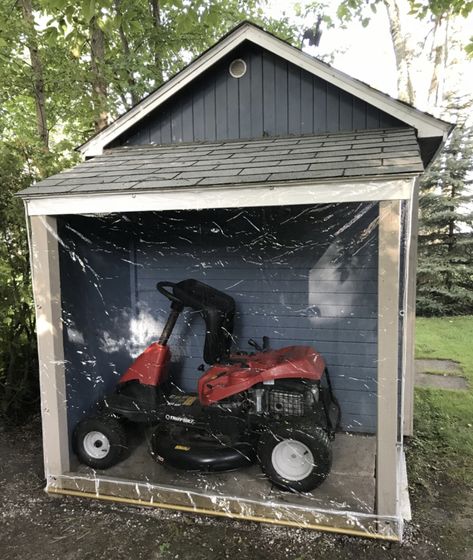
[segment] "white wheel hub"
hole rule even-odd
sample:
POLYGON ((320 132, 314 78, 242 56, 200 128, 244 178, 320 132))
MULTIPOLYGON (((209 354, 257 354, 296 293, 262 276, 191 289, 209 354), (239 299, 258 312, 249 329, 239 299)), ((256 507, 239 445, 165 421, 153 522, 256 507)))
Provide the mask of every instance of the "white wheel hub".
POLYGON ((314 457, 308 446, 299 441, 291 439, 285 439, 276 445, 272 452, 272 465, 278 475, 283 478, 290 481, 299 481, 304 479, 311 474, 314 464, 314 457))
POLYGON ((111 446, 110 442, 107 436, 101 432, 97 431, 91 431, 84 436, 83 441, 83 445, 84 449, 89 456, 94 459, 101 459, 105 458, 108 454, 110 450, 111 446))

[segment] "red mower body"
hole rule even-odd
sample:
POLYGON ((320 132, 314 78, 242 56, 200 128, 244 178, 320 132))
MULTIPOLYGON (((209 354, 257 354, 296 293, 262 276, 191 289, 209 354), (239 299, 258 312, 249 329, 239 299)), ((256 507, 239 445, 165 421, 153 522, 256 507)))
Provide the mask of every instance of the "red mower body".
POLYGON ((171 352, 168 346, 157 343, 152 344, 137 358, 120 379, 119 384, 135 380, 144 385, 158 386, 165 381, 167 374, 167 367, 171 357, 171 352))
POLYGON ((323 357, 310 346, 288 346, 280 349, 248 355, 239 355, 231 356, 231 361, 238 362, 230 365, 219 364, 211 367, 199 380, 198 387, 199 399, 203 405, 209 405, 246 390, 259 383, 272 381, 277 379, 292 378, 306 379, 316 381, 320 380, 325 370, 325 363, 323 357))
MULTIPOLYGON (((231 364, 217 364, 213 366, 199 379, 198 386, 199 399, 203 405, 209 405, 249 389, 256 384, 284 378, 297 378, 317 381, 321 379, 325 369, 325 363, 323 357, 310 346, 288 346, 280 349, 248 355, 231 355, 231 364)), ((153 343, 140 355, 121 378, 119 383, 123 384, 130 381, 137 381, 143 385, 158 387, 166 380, 168 363, 171 357, 170 347, 157 343, 153 343)))

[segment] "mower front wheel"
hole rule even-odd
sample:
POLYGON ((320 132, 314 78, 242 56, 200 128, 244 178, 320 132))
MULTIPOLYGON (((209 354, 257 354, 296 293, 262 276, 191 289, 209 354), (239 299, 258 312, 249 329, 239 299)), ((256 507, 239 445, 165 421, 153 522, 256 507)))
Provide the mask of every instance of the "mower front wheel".
POLYGON ((287 490, 299 492, 309 492, 321 484, 329 474, 332 462, 332 453, 330 439, 325 430, 317 426, 292 426, 288 424, 276 426, 262 434, 258 443, 257 452, 259 461, 263 470, 273 484, 287 490))
POLYGON ((110 416, 99 416, 81 420, 77 425, 73 434, 73 448, 81 463, 89 466, 95 469, 106 469, 116 464, 122 459, 127 447, 127 439, 125 429, 123 425, 117 418, 110 416))

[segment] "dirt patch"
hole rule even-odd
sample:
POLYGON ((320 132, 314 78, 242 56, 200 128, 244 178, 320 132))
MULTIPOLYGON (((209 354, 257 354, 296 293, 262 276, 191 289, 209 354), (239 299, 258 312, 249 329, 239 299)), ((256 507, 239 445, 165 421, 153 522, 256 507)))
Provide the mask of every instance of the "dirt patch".
POLYGON ((448 375, 428 373, 416 373, 415 381, 415 385, 419 387, 424 387, 437 388, 451 390, 468 390, 468 383, 465 377, 448 375))
POLYGON ((444 359, 416 359, 415 364, 416 368, 415 385, 419 387, 437 388, 451 390, 468 390, 468 383, 466 378, 459 375, 462 371, 459 363, 452 360, 444 359))
POLYGON ((459 363, 455 361, 446 359, 416 359, 415 362, 416 368, 416 372, 421 373, 447 372, 453 374, 461 372, 461 368, 459 363))
POLYGON ((35 422, 27 427, 0 433, 0 494, 2 502, 0 513, 0 560, 102 560, 113 558, 117 560, 165 560, 178 559, 207 560, 233 558, 259 560, 303 560, 320 557, 325 559, 363 560, 466 560, 471 558, 472 511, 473 491, 445 481, 437 485, 433 495, 414 487, 413 521, 405 530, 405 542, 401 545, 320 533, 302 529, 293 529, 145 508, 138 508, 77 498, 53 497, 43 492, 42 457, 39 423, 35 422))

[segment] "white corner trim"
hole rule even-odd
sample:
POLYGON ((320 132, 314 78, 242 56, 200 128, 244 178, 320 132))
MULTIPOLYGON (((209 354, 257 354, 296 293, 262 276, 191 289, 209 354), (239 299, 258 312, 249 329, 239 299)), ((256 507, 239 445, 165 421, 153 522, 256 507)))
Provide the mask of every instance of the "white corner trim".
POLYGON ((266 185, 241 187, 237 186, 218 187, 186 188, 171 190, 139 191, 129 191, 118 193, 47 196, 40 198, 32 198, 26 201, 28 215, 100 214, 128 212, 202 209, 211 208, 230 208, 332 203, 408 199, 411 194, 412 178, 401 179, 322 183, 276 186, 266 185))
POLYGON ((406 242, 405 251, 406 256, 404 268, 403 321, 402 354, 402 388, 401 415, 403 434, 409 436, 413 435, 414 397, 415 373, 415 330, 416 308, 416 282, 417 260, 417 251, 419 200, 419 178, 414 178, 412 184, 412 194, 407 206, 406 242))
POLYGON ((398 364, 399 342, 399 296, 401 213, 400 201, 384 201, 380 203, 378 233, 378 351, 377 394, 377 444, 376 467, 376 511, 378 515, 398 515, 398 474, 398 364))
POLYGON ((399 476, 400 480, 399 484, 400 504, 400 515, 403 521, 408 522, 412 521, 412 513, 409 492, 408 479, 407 470, 406 459, 404 451, 400 451, 400 466, 399 464, 400 474, 399 476))
POLYGON ((67 419, 65 369, 59 261, 58 239, 56 218, 49 216, 35 216, 30 218, 29 243, 32 272, 32 281, 35 307, 40 383, 44 465, 46 478, 52 472, 68 472, 70 464, 67 419))
POLYGON ((355 96, 361 99, 417 129, 418 137, 446 137, 451 128, 450 124, 437 119, 380 92, 336 69, 329 66, 281 40, 250 24, 244 24, 221 41, 129 111, 115 121, 102 132, 78 148, 85 157, 100 155, 104 147, 163 103, 244 41, 248 40, 355 96))

